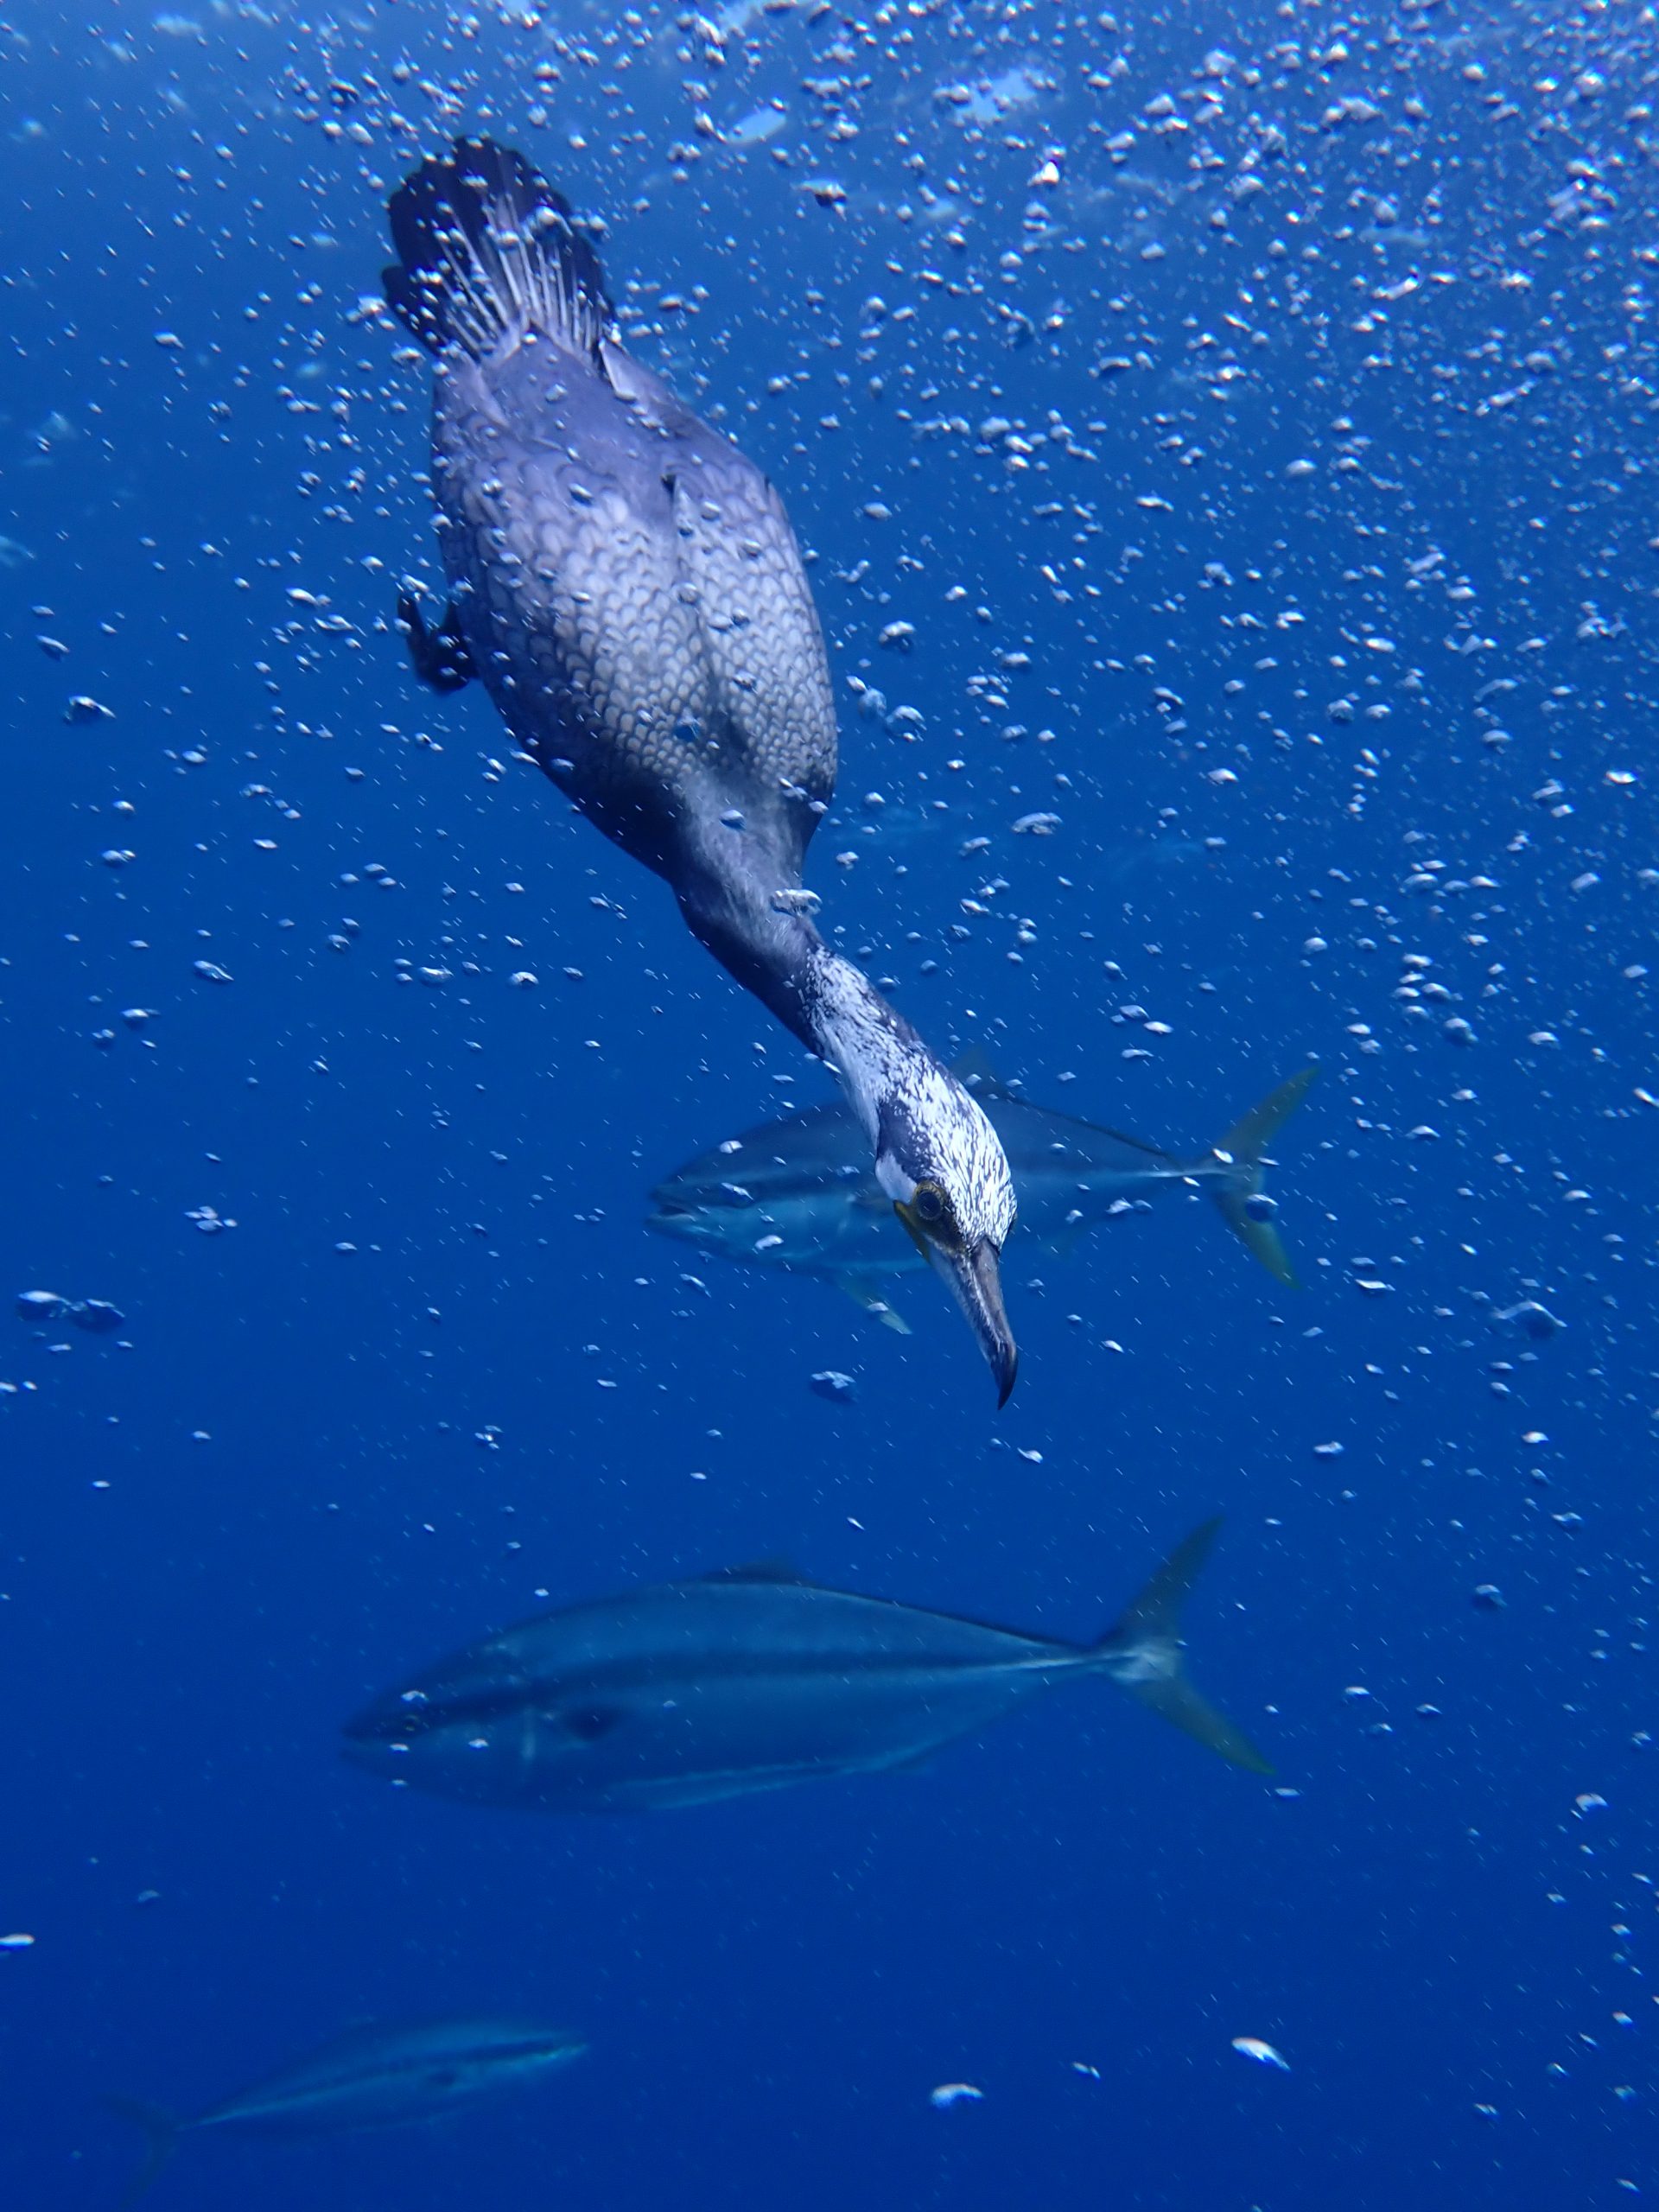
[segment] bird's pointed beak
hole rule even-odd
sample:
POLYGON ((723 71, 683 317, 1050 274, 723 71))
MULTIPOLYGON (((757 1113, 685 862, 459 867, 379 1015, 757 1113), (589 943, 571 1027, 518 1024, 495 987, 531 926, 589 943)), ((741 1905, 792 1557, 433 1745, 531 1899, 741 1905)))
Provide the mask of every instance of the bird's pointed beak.
POLYGON ((999 1249, 988 1240, 982 1240, 959 1254, 948 1254, 934 1247, 931 1255, 937 1268, 944 1276, 964 1312, 990 1367, 997 1388, 999 1409, 1007 1403, 1014 1386, 1018 1367, 1018 1349, 1007 1316, 1000 1281, 999 1249))

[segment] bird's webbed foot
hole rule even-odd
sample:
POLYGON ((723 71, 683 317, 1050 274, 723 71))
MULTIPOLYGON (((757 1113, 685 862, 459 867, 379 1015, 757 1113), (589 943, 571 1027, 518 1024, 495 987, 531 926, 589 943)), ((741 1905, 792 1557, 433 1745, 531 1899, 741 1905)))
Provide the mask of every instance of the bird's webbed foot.
POLYGON ((416 677, 441 695, 458 690, 475 676, 476 670, 461 629, 454 603, 447 604, 442 623, 429 626, 414 597, 407 593, 398 595, 396 621, 404 638, 416 677))

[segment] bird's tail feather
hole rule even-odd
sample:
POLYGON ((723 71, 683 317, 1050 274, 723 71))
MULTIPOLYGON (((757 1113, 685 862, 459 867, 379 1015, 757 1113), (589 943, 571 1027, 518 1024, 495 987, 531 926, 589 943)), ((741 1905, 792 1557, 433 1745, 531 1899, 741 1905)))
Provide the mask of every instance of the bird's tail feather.
POLYGON ((1181 1615, 1195 1580, 1210 1553, 1222 1522, 1215 1517, 1192 1531, 1154 1574, 1096 1648, 1117 1680, 1148 1707, 1232 1764, 1261 1776, 1272 1773, 1270 1764, 1237 1728, 1199 1694, 1184 1672, 1180 1632, 1181 1615))
POLYGON ((104 2100, 110 2110, 143 2130, 147 2145, 145 2156, 122 2199, 123 2205, 130 2205, 151 2187, 172 2157, 182 2126, 176 2116, 163 2108, 139 2100, 112 2094, 104 2100))
POLYGON ((458 140, 448 156, 424 160, 394 193, 388 207, 391 235, 399 259, 382 272, 386 300, 417 339, 435 354, 457 345, 476 359, 483 359, 505 338, 533 326, 572 352, 592 356, 615 321, 600 263, 591 242, 575 227, 568 203, 521 155, 486 137, 458 140))
POLYGON ((1207 1185, 1224 1218, 1249 1251, 1276 1281, 1292 1288, 1300 1287, 1295 1269, 1268 1207, 1262 1209, 1266 1147, 1300 1104, 1320 1071, 1310 1065, 1280 1085, 1228 1130, 1211 1154, 1207 1185), (1214 1163, 1218 1160, 1231 1172, 1216 1175, 1214 1163))

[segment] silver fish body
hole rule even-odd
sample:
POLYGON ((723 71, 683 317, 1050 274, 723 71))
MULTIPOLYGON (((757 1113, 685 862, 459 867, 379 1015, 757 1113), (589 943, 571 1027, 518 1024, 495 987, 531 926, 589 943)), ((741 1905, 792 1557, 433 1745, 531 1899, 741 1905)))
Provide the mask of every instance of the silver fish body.
POLYGON ((774 1567, 741 1569, 548 1613, 465 1649, 371 1704, 346 1729, 348 1758, 397 1782, 472 1802, 569 1813, 647 1811, 748 1795, 813 1777, 909 1767, 1073 1675, 1111 1675, 1238 1764, 1260 1765, 1259 1757, 1189 1691, 1181 1673, 1175 1616, 1214 1533, 1212 1523, 1192 1537, 1154 1583, 1165 1593, 1143 1619, 1134 1608, 1097 1644, 1075 1645, 814 1585, 774 1567), (1205 1717, 1198 1724, 1172 1708, 1177 1696, 1205 1717))
POLYGON ((493 2016, 465 2016, 408 2023, 377 2024, 347 2031, 304 2057, 214 2105, 186 2123, 189 2127, 287 2135, 350 2131, 424 2120, 460 2104, 524 2086, 581 2056, 587 2045, 580 2036, 528 2021, 493 2016))
POLYGON ((148 2153, 125 2196, 130 2204, 153 2183, 184 2137, 208 2133, 273 2138, 304 2138, 423 2122, 487 2097, 528 2087, 583 2054, 585 2039, 571 2031, 507 2016, 469 2015, 364 2025, 347 2031, 310 2053, 194 2114, 182 2116, 126 2097, 109 2099, 112 2108, 145 2131, 148 2153))

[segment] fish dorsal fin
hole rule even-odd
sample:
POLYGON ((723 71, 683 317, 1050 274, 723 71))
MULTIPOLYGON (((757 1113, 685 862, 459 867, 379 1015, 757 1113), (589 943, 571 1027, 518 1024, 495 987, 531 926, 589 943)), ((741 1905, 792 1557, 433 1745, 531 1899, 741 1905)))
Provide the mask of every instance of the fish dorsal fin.
POLYGON ((980 1097, 1010 1098, 1014 1095, 997 1071, 988 1052, 981 1045, 969 1047, 950 1064, 950 1072, 975 1096, 980 1097))
POLYGON ((711 1571, 700 1578, 702 1581, 783 1585, 802 1584, 805 1579, 791 1561, 773 1558, 746 1562, 711 1571))

